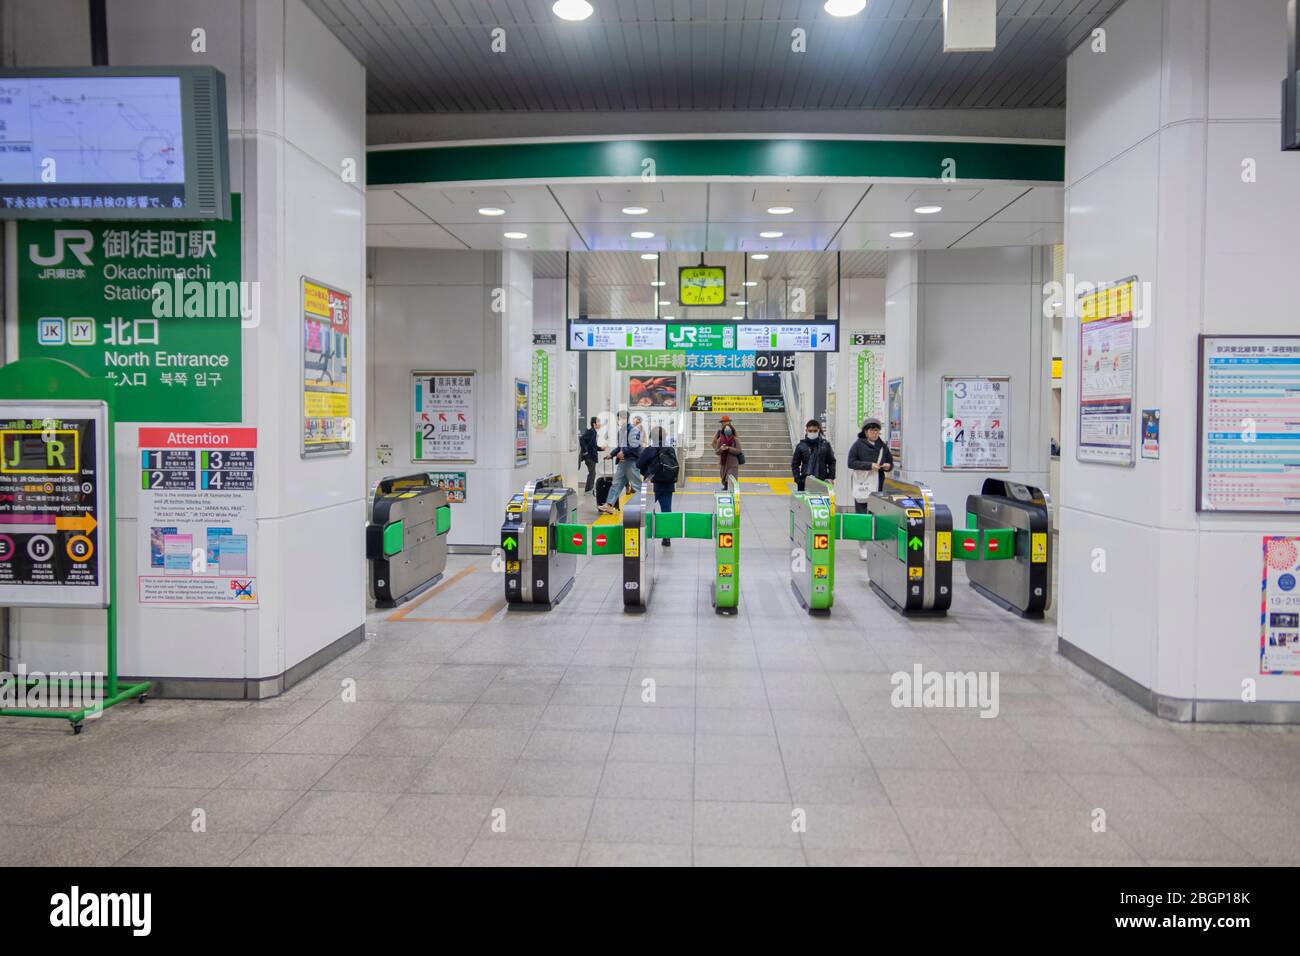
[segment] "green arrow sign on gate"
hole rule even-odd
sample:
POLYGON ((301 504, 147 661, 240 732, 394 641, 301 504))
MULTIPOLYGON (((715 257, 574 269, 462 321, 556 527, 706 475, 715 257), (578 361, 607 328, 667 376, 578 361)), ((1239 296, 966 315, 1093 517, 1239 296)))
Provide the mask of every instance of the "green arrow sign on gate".
POLYGON ((908 546, 911 550, 917 550, 923 547, 921 539, 914 536, 909 539, 908 546))
POLYGON ((512 551, 517 547, 517 543, 515 537, 507 537, 503 542, 503 547, 508 551, 512 551))

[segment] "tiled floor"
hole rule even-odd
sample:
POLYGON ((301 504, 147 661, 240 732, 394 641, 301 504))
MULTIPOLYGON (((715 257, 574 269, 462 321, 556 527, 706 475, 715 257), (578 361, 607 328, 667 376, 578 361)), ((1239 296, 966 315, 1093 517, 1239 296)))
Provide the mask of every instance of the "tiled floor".
MULTIPOLYGON (((715 616, 709 603, 710 555, 706 542, 684 541, 661 553, 652 606, 644 616, 624 615, 614 558, 585 559, 573 591, 558 609, 547 614, 485 613, 502 602, 489 556, 453 556, 445 587, 395 621, 389 612, 371 614, 368 641, 280 699, 257 704, 157 700, 118 707, 74 738, 53 722, 0 720, 0 745, 9 771, 0 787, 0 864, 369 865, 1231 864, 1300 862, 1300 728, 1169 724, 1148 715, 1055 655, 1053 622, 1024 622, 993 607, 960 582, 951 613, 944 620, 904 621, 864 588, 864 566, 849 548, 838 558, 837 601, 832 617, 813 620, 797 608, 788 584, 785 498, 753 495, 743 505, 742 613, 732 619, 715 616), (890 674, 919 664, 928 670, 998 671, 1001 713, 893 708, 890 674), (654 702, 642 699, 647 680, 654 682, 654 702)), ((712 498, 688 494, 679 505, 704 510, 712 498)))

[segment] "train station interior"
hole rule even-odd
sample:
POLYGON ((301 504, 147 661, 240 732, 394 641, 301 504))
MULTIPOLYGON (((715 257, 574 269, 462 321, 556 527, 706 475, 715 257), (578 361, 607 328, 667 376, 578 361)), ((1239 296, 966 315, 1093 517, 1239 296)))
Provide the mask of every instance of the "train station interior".
POLYGON ((1290 234, 1300 203, 1295 0, 0 0, 0 163, 4 312, 0 373, 0 754, 16 772, 0 784, 0 863, 13 867, 529 866, 1254 867, 1300 865, 1300 347, 1290 234))

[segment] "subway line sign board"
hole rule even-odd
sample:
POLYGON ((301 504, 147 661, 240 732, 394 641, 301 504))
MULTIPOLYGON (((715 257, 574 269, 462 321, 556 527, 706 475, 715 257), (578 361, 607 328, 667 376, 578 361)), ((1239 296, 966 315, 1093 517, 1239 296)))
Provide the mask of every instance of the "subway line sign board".
POLYGON ((109 379, 117 388, 115 419, 128 422, 238 422, 241 417, 241 325, 244 314, 253 316, 254 302, 240 279, 240 197, 233 195, 231 220, 146 222, 84 221, 22 221, 17 224, 18 351, 21 358, 43 357, 64 360, 94 377, 109 379))
POLYGON ((688 353, 752 352, 757 353, 838 352, 838 324, 833 322, 787 323, 755 323, 687 324, 650 321, 634 322, 593 322, 569 320, 566 336, 566 347, 572 351, 684 352, 688 353))

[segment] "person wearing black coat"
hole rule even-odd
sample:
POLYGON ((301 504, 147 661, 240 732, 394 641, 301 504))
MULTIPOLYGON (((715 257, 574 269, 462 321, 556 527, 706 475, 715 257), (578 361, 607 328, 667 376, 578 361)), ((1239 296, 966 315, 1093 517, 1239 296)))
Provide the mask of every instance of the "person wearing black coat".
MULTIPOLYGON (((849 453, 848 466, 852 471, 873 473, 876 477, 875 486, 877 491, 882 489, 886 477, 893 469, 894 462, 888 445, 881 437, 882 424, 878 419, 870 418, 865 421, 849 453)), ((869 510, 866 501, 857 501, 855 496, 855 512, 867 514, 869 510)), ((867 542, 859 542, 859 557, 866 561, 868 553, 867 542)))
POLYGON ((807 421, 805 438, 801 440, 795 448, 791 463, 792 475, 798 490, 804 492, 806 478, 812 477, 829 482, 834 482, 836 461, 830 442, 821 434, 821 423, 816 419, 807 421))
MULTIPOLYGON (((660 426, 656 426, 651 433, 651 440, 655 443, 644 447, 640 452, 636 462, 637 468, 646 480, 652 481, 654 496, 661 512, 672 512, 672 498, 676 479, 661 477, 656 466, 661 455, 665 450, 665 430, 660 426)), ((661 538, 662 547, 670 547, 670 539, 661 538)), ((669 448, 667 450, 675 453, 675 449, 669 448)))
POLYGON ((596 417, 591 417, 589 424, 589 428, 582 432, 580 438, 579 465, 585 465, 587 469, 587 475, 584 490, 584 495, 594 495, 595 471, 599 456, 599 452, 603 450, 598 444, 597 430, 600 420, 596 417))

